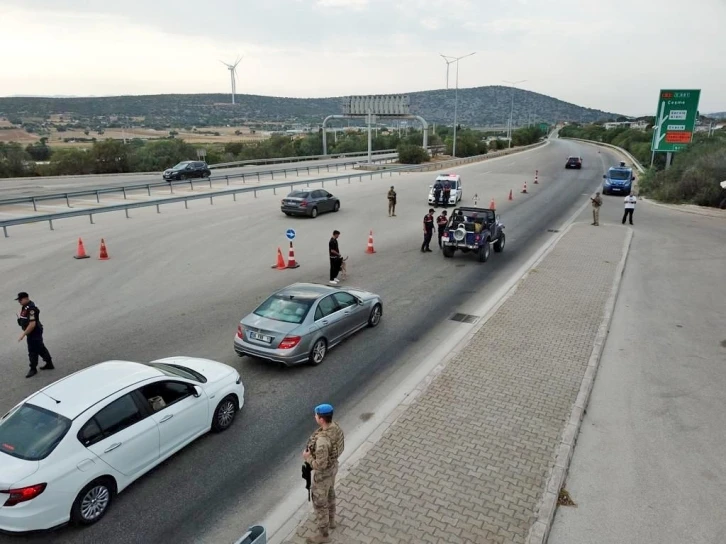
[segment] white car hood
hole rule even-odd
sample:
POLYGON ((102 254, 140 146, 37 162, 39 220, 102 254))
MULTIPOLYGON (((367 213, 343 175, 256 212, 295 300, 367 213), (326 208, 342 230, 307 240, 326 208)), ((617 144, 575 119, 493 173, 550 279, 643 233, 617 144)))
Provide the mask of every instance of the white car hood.
POLYGON ((235 372, 235 369, 227 365, 212 360, 194 357, 178 356, 175 356, 152 361, 161 363, 176 364, 187 367, 200 373, 206 377, 209 382, 215 382, 235 372))
POLYGON ((30 461, 16 458, 0 451, 0 491, 5 491, 15 487, 17 483, 22 481, 38 471, 39 465, 39 461, 30 461))

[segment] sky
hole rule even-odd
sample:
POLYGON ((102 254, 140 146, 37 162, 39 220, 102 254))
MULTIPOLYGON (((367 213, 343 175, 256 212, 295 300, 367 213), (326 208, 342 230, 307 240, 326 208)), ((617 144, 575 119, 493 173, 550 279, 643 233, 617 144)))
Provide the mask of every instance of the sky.
MULTIPOLYGON (((538 0, 121 0, 0 0, 0 96, 27 95, 99 96, 137 94, 230 92, 229 70, 219 61, 232 62, 239 56, 237 93, 295 97, 310 97, 400 93, 446 88, 446 65, 440 54, 456 57, 477 52, 459 63, 459 87, 507 85, 506 81, 524 81, 517 86, 583 106, 629 115, 653 115, 660 88, 701 89, 700 112, 726 111, 726 71, 722 59, 726 50, 726 0, 538 0)), ((455 86, 456 68, 452 63, 449 80, 455 86)))

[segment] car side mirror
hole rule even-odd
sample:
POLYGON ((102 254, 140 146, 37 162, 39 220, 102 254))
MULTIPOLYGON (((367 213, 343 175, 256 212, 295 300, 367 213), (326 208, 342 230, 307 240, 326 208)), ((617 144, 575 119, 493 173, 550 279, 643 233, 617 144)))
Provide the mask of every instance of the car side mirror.
POLYGON ((602 177, 603 179, 607 179, 605 178, 608 176, 604 175, 602 177))
POLYGON ((636 179, 635 176, 632 176, 631 179, 631 181, 634 181, 636 179))
POLYGON ((333 195, 332 194, 328 194, 327 197, 329 199, 333 198, 333 195))
POLYGON ((193 395, 196 399, 197 398, 201 397, 202 393, 202 391, 200 387, 198 386, 193 386, 194 391, 193 395))

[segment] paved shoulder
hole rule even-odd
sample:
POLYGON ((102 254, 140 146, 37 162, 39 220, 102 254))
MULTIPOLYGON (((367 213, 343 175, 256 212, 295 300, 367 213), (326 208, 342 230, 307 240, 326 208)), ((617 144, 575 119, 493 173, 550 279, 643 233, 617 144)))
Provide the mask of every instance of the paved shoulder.
MULTIPOLYGON (((567 233, 462 349, 367 453, 351 467, 337 485, 339 525, 330 535, 335 543, 474 542, 524 543, 536 517, 562 432, 577 397, 629 234, 627 227, 575 224, 567 233)), ((299 543, 315 529, 310 516, 287 542, 299 543)))

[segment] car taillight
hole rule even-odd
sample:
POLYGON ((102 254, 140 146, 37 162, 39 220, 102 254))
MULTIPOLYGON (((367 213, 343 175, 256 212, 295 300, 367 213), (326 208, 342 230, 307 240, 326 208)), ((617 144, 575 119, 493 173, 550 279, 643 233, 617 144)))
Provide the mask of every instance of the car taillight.
POLYGON ((476 234, 478 235, 475 235, 475 242, 479 242, 480 238, 480 235, 476 234))
POLYGON ((43 483, 30 486, 1 492, 9 494, 9 497, 4 504, 5 507, 13 506, 23 502, 30 501, 43 493, 47 486, 47 483, 43 483))
POLYGON ((279 343, 278 349, 291 349, 298 345, 301 340, 301 336, 287 336, 279 343))
POLYGON ((244 332, 242 327, 240 326, 242 325, 238 325, 237 330, 236 336, 241 339, 243 339, 244 335, 244 332))
POLYGON ((300 207, 307 207, 307 203, 306 201, 302 201, 300 204, 300 207))

